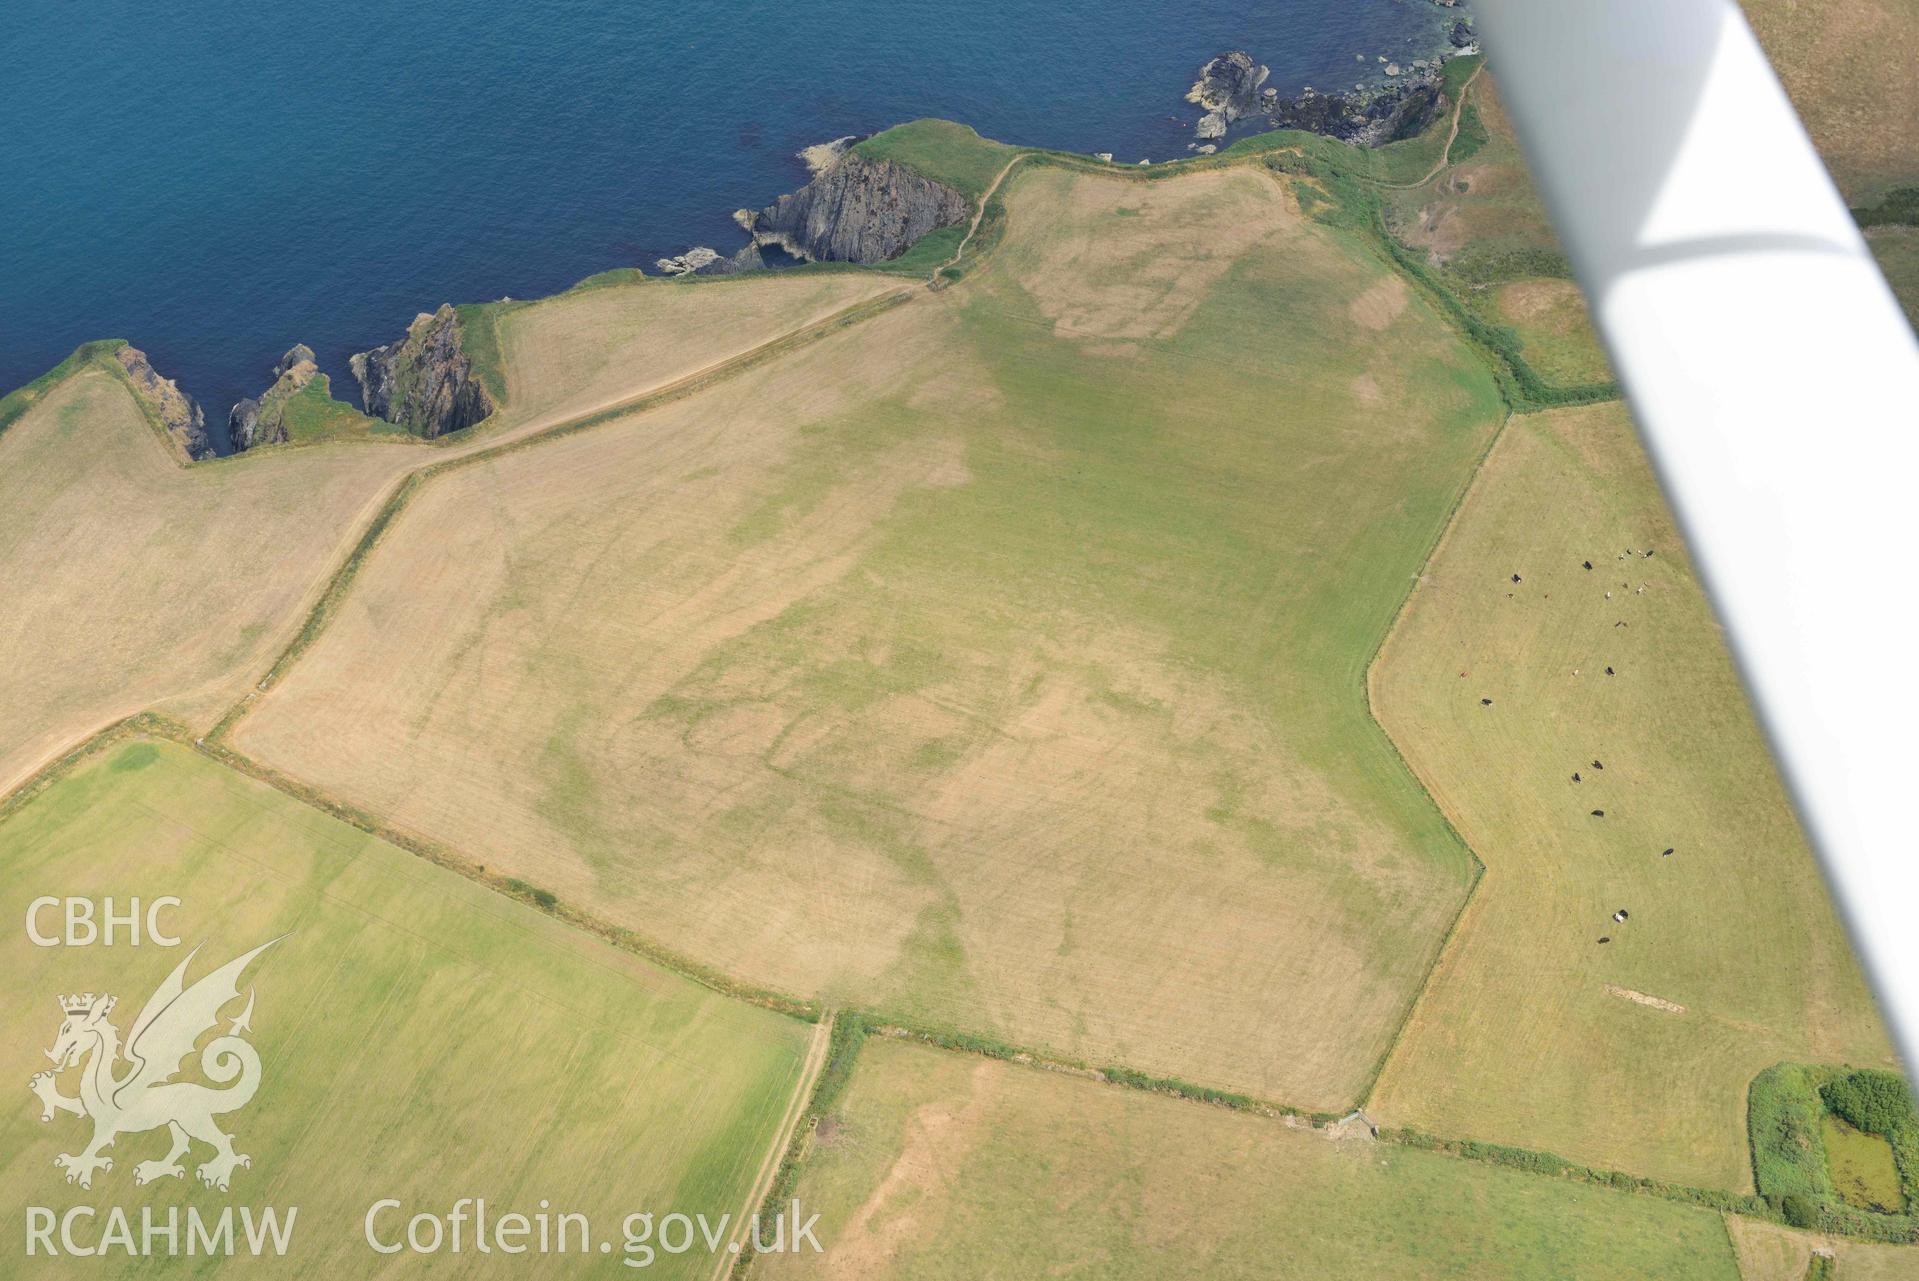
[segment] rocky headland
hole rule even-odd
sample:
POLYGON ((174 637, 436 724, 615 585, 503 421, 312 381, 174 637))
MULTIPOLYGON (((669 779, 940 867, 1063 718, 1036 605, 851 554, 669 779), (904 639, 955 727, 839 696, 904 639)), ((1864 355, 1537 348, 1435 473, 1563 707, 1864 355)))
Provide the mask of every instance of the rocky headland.
POLYGON ((189 461, 214 457, 216 452, 206 431, 203 411, 194 398, 179 389, 173 380, 161 377, 153 368, 144 352, 129 345, 122 345, 112 353, 136 395, 170 440, 189 461))
POLYGON ((1186 96, 1188 101, 1202 107, 1206 113, 1194 127, 1195 137, 1204 140, 1214 140, 1224 137, 1233 122, 1256 113, 1260 109, 1263 88, 1271 73, 1266 66, 1257 64, 1246 51, 1231 51, 1211 59, 1202 67, 1199 77, 1186 96))
POLYGON ((366 413, 406 427, 410 432, 429 439, 475 425, 491 415, 497 406, 473 367, 471 356, 464 350, 458 313, 451 304, 443 304, 436 312, 417 315, 403 340, 351 356, 349 366, 360 385, 366 413))
POLYGON ((743 210, 736 215, 756 246, 773 245, 802 260, 874 264, 894 258, 926 233, 964 221, 972 209, 963 193, 894 161, 868 159, 840 143, 808 149, 809 162, 818 166, 811 183, 756 212, 743 210))
POLYGON ((264 445, 286 443, 289 439, 289 430, 285 418, 287 402, 308 384, 318 371, 314 352, 303 344, 296 344, 283 355, 272 371, 273 382, 259 398, 245 398, 233 406, 228 417, 229 434, 235 453, 264 445))
MULTIPOLYGON (((1441 109, 1442 69, 1445 59, 1478 50, 1471 22, 1462 18, 1451 25, 1445 48, 1402 65, 1381 55, 1377 60, 1386 78, 1383 83, 1356 82, 1350 90, 1326 92, 1307 86, 1296 97, 1286 98, 1265 83, 1269 72, 1244 50, 1225 52, 1206 62, 1186 98, 1206 112, 1194 125, 1194 150, 1210 154, 1236 121, 1261 118, 1264 127, 1306 130, 1363 146, 1378 146, 1416 135, 1430 125, 1441 109)), ((1434 0, 1451 8, 1456 0, 1434 0)))
MULTIPOLYGON (((768 246, 802 261, 874 265, 896 258, 930 232, 962 223, 974 212, 968 195, 901 162, 862 154, 857 136, 845 136, 804 148, 799 154, 811 181, 762 208, 735 212, 750 241, 730 255, 705 245, 655 260, 654 269, 666 276, 716 275, 764 269, 768 246)), ((1271 72, 1244 49, 1225 52, 1205 62, 1185 98, 1203 112, 1194 125, 1193 151, 1212 155, 1237 123, 1305 130, 1367 147, 1418 135, 1442 109, 1442 69, 1445 58, 1478 51, 1472 24, 1463 18, 1451 24, 1446 48, 1404 65, 1378 57, 1384 80, 1330 93, 1308 87, 1289 99, 1268 84, 1271 72)), ((366 412, 428 439, 463 430, 488 418, 498 407, 464 345, 458 310, 447 304, 417 316, 401 340, 353 355, 349 362, 366 412)), ((319 374, 312 350, 298 343, 276 363, 268 389, 233 405, 227 420, 235 452, 289 441, 288 404, 319 374)), ((215 457, 200 406, 170 380, 159 377, 140 350, 127 346, 114 353, 134 390, 186 459, 215 457)), ((1432 0, 1452 8, 1458 0, 1432 0)))

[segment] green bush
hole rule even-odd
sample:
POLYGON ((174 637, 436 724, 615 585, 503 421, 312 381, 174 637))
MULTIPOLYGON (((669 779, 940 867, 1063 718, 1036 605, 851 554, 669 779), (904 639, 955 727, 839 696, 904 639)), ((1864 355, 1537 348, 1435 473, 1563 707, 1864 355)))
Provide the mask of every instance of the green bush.
POLYGON ((533 885, 518 878, 507 878, 504 883, 506 888, 515 895, 530 900, 543 909, 552 910, 558 905, 557 896, 552 892, 533 885))
POLYGON ((1861 229, 1882 225, 1919 225, 1919 187, 1906 187, 1891 190, 1879 204, 1870 208, 1857 208, 1851 211, 1861 229))
POLYGON ((1803 1194, 1795 1193, 1782 1198, 1781 1211, 1787 1223, 1794 1228, 1808 1229, 1816 1226, 1819 1220, 1818 1204, 1812 1198, 1803 1194))
POLYGON ((1910 1090, 1904 1079, 1894 1073, 1875 1069, 1862 1069, 1826 1083, 1819 1089, 1820 1096, 1829 1110, 1859 1130, 1889 1138, 1900 1130, 1913 1125, 1915 1120, 1910 1090))

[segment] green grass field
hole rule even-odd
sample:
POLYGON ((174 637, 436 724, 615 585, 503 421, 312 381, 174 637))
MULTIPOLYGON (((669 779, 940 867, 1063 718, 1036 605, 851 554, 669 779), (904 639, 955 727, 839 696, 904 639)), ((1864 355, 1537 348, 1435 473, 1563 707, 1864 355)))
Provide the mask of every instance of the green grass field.
POLYGON ((438 478, 422 490, 366 564, 330 628, 235 730, 235 746, 397 824, 750 982, 1314 1108, 1351 1104, 1383 1055, 1471 879, 1472 864, 1367 713, 1363 671, 1502 414, 1489 370, 1359 236, 1309 223, 1276 179, 1251 166, 1144 182, 1034 163, 1009 182, 1004 241, 966 280, 677 404, 438 478))
MULTIPOLYGON (((0 944, 9 980, 0 1073, 18 1092, 0 1116, 0 1196, 9 1206, 94 1204, 299 1207, 293 1257, 304 1275, 367 1276, 380 1260, 360 1238, 367 1207, 386 1196, 442 1214, 462 1195, 533 1213, 541 1199, 590 1215, 598 1234, 613 1234, 630 1210, 738 1212, 779 1129, 812 1030, 806 1025, 698 988, 331 819, 168 740, 132 739, 85 763, 0 823, 0 909, 15 926, 0 944), (236 1172, 230 1198, 174 1179, 135 1191, 134 1163, 165 1154, 165 1132, 121 1136, 89 1192, 63 1183, 52 1156, 84 1146, 85 1122, 62 1114, 44 1125, 25 1087, 61 1023, 56 998, 73 991, 113 992, 123 1035, 147 996, 194 945, 204 945, 189 978, 283 934, 247 975, 257 994, 252 1037, 263 1062, 262 1086, 250 1105, 222 1120, 253 1164, 236 1172), (169 918, 184 947, 35 948, 19 928, 29 899, 44 894, 182 899, 169 918)), ((711 1260, 686 1255, 647 1274, 705 1276, 711 1260)), ((580 1262, 529 1261, 528 1275, 579 1275, 580 1262)), ((466 1275, 471 1255, 431 1260, 434 1275, 466 1275)), ((165 1276, 251 1274, 201 1261, 165 1276)))
POLYGON ((1780 1059, 1883 1064, 1889 1047, 1810 852, 1799 832, 1670 518, 1622 409, 1606 406, 1518 417, 1508 426, 1384 652, 1374 681, 1381 720, 1488 870, 1375 1096, 1380 1118, 1439 1133, 1552 1151, 1586 1164, 1734 1191, 1752 1187, 1744 1127, 1747 1083, 1780 1059))
POLYGON ((1563 1279, 1737 1281, 1727 1230, 1712 1211, 1547 1179, 1205 1107, 983 1059, 875 1038, 866 1042, 845 1095, 821 1122, 798 1184, 800 1199, 822 1215, 824 1254, 757 1260, 755 1277, 973 1278, 978 1277, 1279 1278, 1563 1279))
POLYGON ((372 437, 412 439, 404 426, 366 416, 349 405, 333 398, 328 375, 317 372, 304 386, 287 398, 284 415, 290 444, 314 444, 326 441, 372 437))
POLYGON ((1896 1213, 1903 1211, 1905 1204, 1892 1147, 1883 1137, 1856 1130, 1838 1118, 1828 1115, 1822 1118, 1821 1134, 1837 1194, 1855 1207, 1875 1212, 1896 1213))
POLYGON ((893 160, 949 185, 977 202, 1003 167, 1022 149, 982 138, 976 131, 965 125, 938 119, 925 119, 894 126, 856 144, 853 151, 870 160, 893 160))

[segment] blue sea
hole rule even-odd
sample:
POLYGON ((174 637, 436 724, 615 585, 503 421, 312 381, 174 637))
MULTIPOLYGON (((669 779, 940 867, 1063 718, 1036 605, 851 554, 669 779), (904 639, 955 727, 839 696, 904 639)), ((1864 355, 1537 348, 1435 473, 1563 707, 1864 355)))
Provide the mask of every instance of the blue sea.
POLYGON ((296 340, 311 344, 345 395, 347 354, 397 337, 414 314, 443 302, 542 295, 610 266, 641 265, 699 243, 730 252, 745 240, 729 216, 804 183, 798 148, 929 114, 957 119, 1003 141, 1160 160, 1183 156, 1197 112, 1182 97, 1207 57, 1241 47, 1271 67, 1280 93, 1379 80, 1378 54, 1404 59, 1432 52, 1457 13, 1426 0, 1237 0, 1199 6, 1167 0, 815 0, 808 4, 723 0, 623 4, 610 0, 352 0, 293 6, 222 0, 173 5, 109 0, 11 0, 0 38, 0 391, 32 379, 85 339, 126 337, 203 404, 222 432, 228 405, 263 388, 276 357, 296 340))

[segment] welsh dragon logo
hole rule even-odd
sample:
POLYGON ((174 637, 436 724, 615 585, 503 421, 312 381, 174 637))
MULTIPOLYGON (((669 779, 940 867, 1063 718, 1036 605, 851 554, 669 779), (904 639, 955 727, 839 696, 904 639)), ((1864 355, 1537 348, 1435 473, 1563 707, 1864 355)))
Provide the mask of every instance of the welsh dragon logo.
POLYGON ((251 1158, 235 1151, 232 1139, 213 1119, 242 1108, 253 1098, 262 1076, 259 1053, 242 1037, 249 1029, 255 1001, 250 988, 243 1011, 198 1054, 201 1073, 222 1088, 172 1080, 201 1037, 219 1024, 221 1011, 239 997, 238 978, 253 960, 279 940, 275 938, 185 986, 185 974, 198 948, 178 965, 146 1002, 122 1045, 117 1027, 109 1020, 117 998, 89 993, 59 999, 64 1019, 53 1047, 45 1052, 56 1067, 33 1076, 29 1087, 41 1102, 43 1123, 62 1111, 93 1120, 93 1138, 81 1153, 57 1155, 54 1165, 66 1171, 66 1181, 89 1189, 96 1171, 112 1171, 114 1162, 101 1154, 118 1136, 167 1127, 172 1146, 163 1159, 139 1161, 133 1169, 136 1185, 185 1174, 181 1161, 195 1139, 215 1149, 211 1158, 196 1169, 201 1183, 226 1191, 236 1167, 251 1166, 251 1158), (82 1063, 78 1097, 61 1095, 55 1078, 82 1063))

